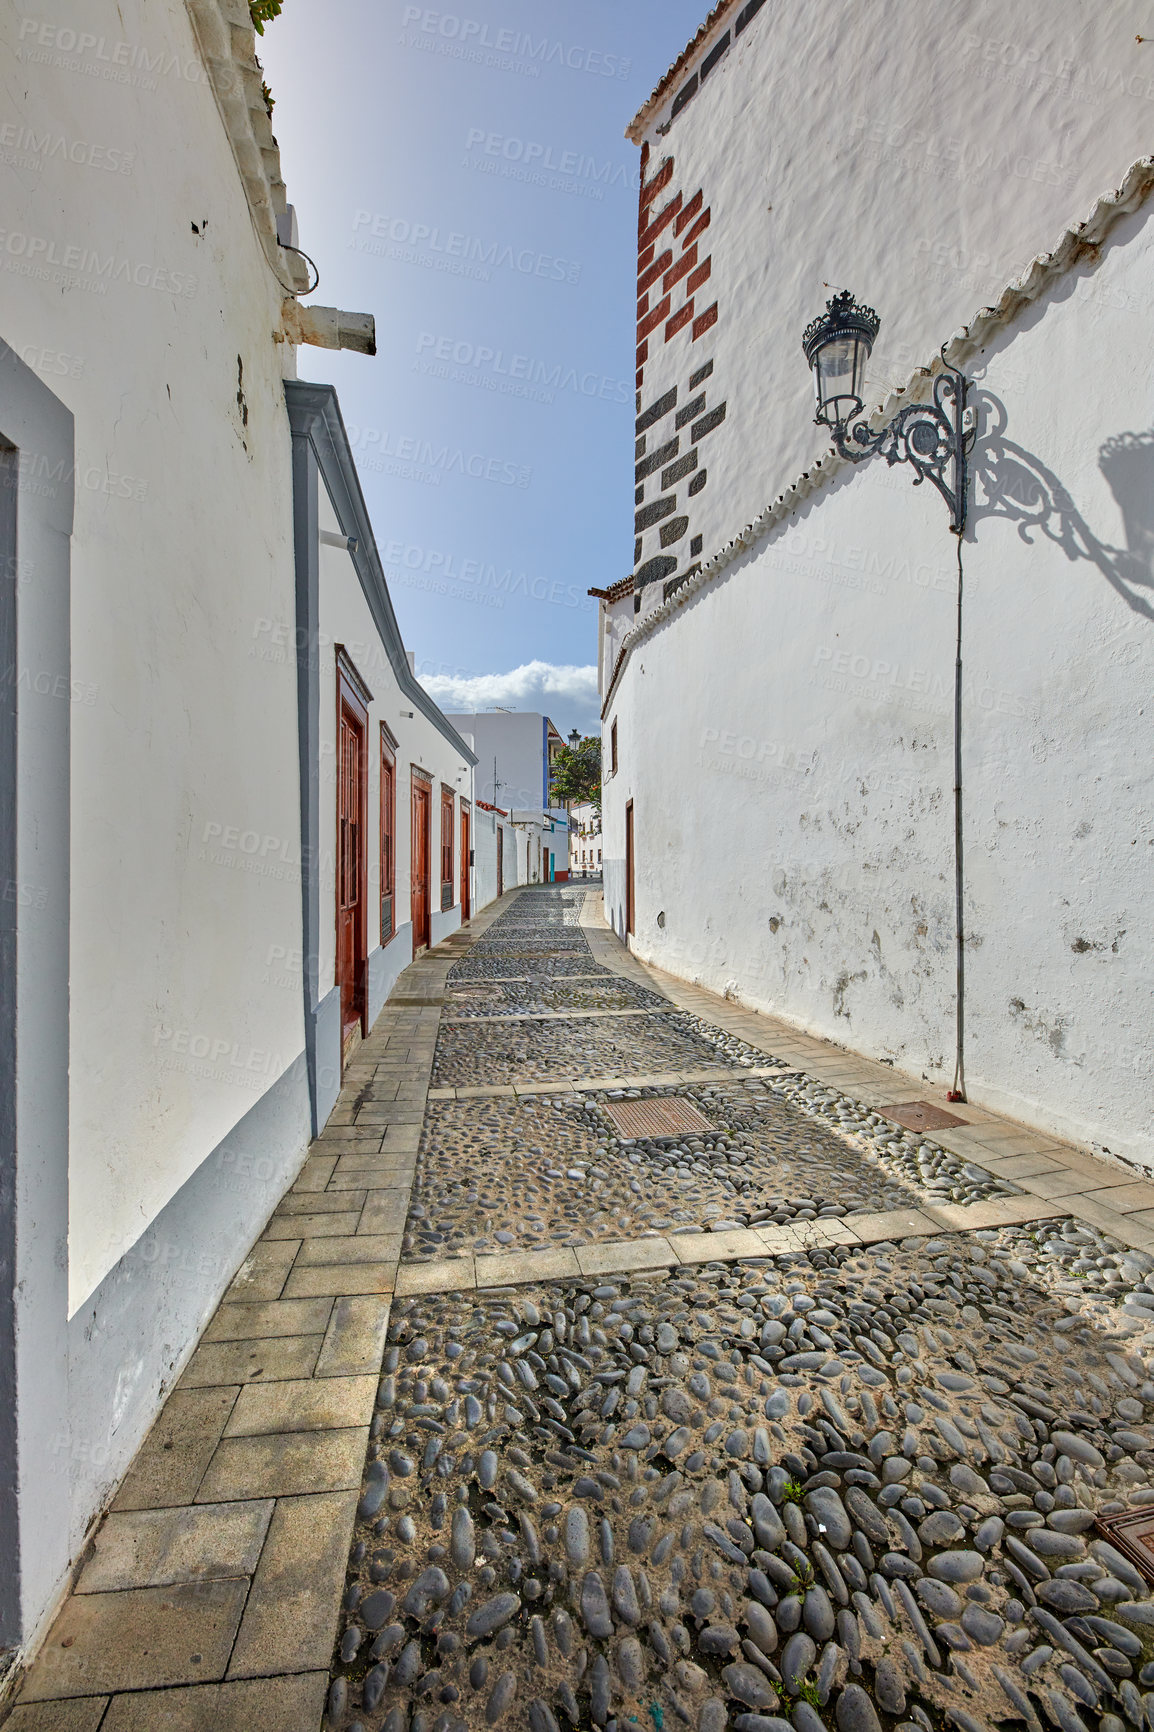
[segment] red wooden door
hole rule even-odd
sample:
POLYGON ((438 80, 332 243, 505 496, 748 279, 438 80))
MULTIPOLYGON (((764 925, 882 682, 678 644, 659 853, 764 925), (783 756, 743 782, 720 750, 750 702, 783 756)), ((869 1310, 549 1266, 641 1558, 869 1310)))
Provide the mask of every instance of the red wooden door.
POLYGON ((365 980, 367 966, 365 877, 366 823, 366 771, 365 754, 367 713, 355 692, 343 676, 339 679, 337 837, 337 979, 340 989, 343 1052, 353 1043, 358 1032, 364 1034, 365 980))
POLYGON ((633 801, 628 801, 625 811, 625 859, 626 893, 625 925, 626 935, 632 935, 635 929, 634 846, 634 816, 633 801))
POLYGON ((431 791, 429 785, 414 776, 412 784, 411 897, 411 912, 414 954, 430 943, 430 891, 431 791))
POLYGON ((470 811, 462 801, 460 820, 460 897, 462 922, 469 919, 471 910, 470 889, 470 811))

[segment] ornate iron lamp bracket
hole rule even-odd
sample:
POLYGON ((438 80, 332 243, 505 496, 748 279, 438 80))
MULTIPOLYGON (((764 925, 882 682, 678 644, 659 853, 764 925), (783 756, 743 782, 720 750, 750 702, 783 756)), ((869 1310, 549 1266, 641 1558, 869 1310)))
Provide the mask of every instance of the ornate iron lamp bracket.
POLYGON ((834 422, 830 428, 838 454, 855 463, 877 453, 883 455, 890 466, 907 462, 915 469, 915 486, 928 478, 946 502, 951 515, 951 529, 959 535, 964 531, 968 490, 967 455, 974 442, 972 412, 966 409, 967 379, 952 368, 939 374, 934 381, 933 402, 905 404, 887 425, 874 434, 863 421, 850 428, 846 422, 834 422))

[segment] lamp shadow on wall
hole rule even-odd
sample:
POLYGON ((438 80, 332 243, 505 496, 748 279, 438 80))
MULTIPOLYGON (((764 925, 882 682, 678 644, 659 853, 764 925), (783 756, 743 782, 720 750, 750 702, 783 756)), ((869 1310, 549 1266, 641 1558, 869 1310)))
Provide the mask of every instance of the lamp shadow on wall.
POLYGON ((1032 546, 1039 534, 1062 548, 1069 560, 1086 559, 1095 564, 1127 605, 1147 619, 1154 620, 1154 429, 1115 434, 1099 448, 1098 463, 1122 514, 1126 545, 1123 549, 1103 542, 1090 529, 1062 481, 1037 457, 1007 437, 1008 412, 1003 402, 987 389, 971 389, 970 400, 979 411, 980 434, 970 459, 973 493, 969 514, 971 526, 991 517, 1013 521, 1021 539, 1032 546))

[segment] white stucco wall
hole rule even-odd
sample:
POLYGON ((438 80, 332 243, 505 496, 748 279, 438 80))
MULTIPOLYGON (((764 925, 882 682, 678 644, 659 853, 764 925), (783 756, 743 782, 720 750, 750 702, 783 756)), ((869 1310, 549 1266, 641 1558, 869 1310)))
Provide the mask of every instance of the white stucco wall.
POLYGON ((489 711, 469 714, 447 712, 448 718, 457 729, 472 736, 478 759, 475 775, 479 797, 508 809, 540 807, 545 803, 544 764, 544 717, 538 713, 489 711), (495 797, 493 791, 493 770, 494 756, 499 787, 495 797))
MULTIPOLYGON (((954 1024, 952 725, 956 547, 940 497, 877 462, 839 475, 633 648, 604 718, 618 721, 621 773, 605 781, 606 908, 622 929, 624 802, 636 802, 636 951, 664 967, 935 1082, 952 1075, 954 1024)), ((964 547, 964 757, 967 1076, 970 1097, 1027 1122, 1152 1167, 1150 1015, 1154 965, 1154 735, 1150 696, 1154 657, 1154 424, 1148 313, 1154 301, 1154 206, 1118 222, 1100 256, 1075 269, 969 365, 979 382, 975 499, 964 547)), ((948 321, 927 345, 927 361, 950 330, 948 321)))
POLYGON ((269 950, 299 934, 299 883, 292 869, 274 870, 282 844, 298 836, 295 667, 253 657, 254 630, 292 591, 290 453, 280 377, 293 352, 270 342, 283 296, 256 242, 237 169, 182 4, 91 0, 54 9, 50 23, 9 9, 0 61, 7 118, 25 129, 0 164, 0 331, 76 415, 76 498, 72 576, 72 731, 70 1307, 77 1307, 205 1157, 302 1050, 301 1001, 267 983, 269 950), (78 33, 127 48, 128 64, 104 66, 93 47, 68 52, 78 33))
MULTIPOLYGON (((731 4, 644 126, 650 178, 671 155, 674 177, 653 202, 651 217, 680 191, 686 202, 700 189, 712 215, 697 245, 713 274, 696 292, 696 311, 718 302, 718 322, 694 343, 689 324, 665 342, 661 326, 649 336, 641 399, 643 410, 676 384, 684 404, 692 371, 709 359, 715 370, 704 386, 708 406, 727 403, 727 419, 700 444, 709 484, 688 501, 682 481, 677 511, 688 510, 690 528, 673 551, 687 568, 689 538, 701 533, 705 559, 773 500, 829 443, 813 424, 811 380, 801 352, 801 333, 836 288, 848 288, 876 309, 883 323, 869 371, 871 406, 933 356, 942 342, 1120 180, 1130 163, 1149 151, 1154 107, 1154 69, 1140 7, 1131 0, 1089 10, 1077 0, 1029 0, 1009 10, 992 0, 905 0, 849 11, 837 0, 802 6, 764 5, 670 125, 673 97, 741 9, 731 4)), ((642 561, 662 552, 656 525, 645 531, 642 561)), ((672 313, 684 301, 685 281, 672 290, 672 313)), ((646 482, 646 504, 661 492, 655 479, 646 482)))
POLYGON ((517 848, 517 833, 506 819, 479 807, 474 810, 473 829, 473 844, 475 855, 475 912, 479 912, 497 897, 497 858, 498 832, 504 836, 503 867, 503 890, 507 891, 523 881, 523 850, 517 848))

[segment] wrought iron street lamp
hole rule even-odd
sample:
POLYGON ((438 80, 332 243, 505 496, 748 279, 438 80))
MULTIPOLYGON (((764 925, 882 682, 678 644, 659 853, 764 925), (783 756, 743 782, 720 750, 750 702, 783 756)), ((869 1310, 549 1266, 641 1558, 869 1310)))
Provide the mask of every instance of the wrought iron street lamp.
POLYGON ((575 725, 568 737, 568 743, 572 749, 576 749, 580 741, 580 736, 579 731, 575 725))
POLYGON ((881 323, 874 309, 858 303, 849 291, 841 291, 828 300, 825 313, 812 321, 803 334, 803 350, 815 378, 817 403, 816 424, 829 426, 836 449, 848 461, 859 462, 879 451, 890 465, 908 461, 915 470, 915 486, 928 478, 942 495, 951 513, 951 530, 960 535, 964 529, 968 488, 966 456, 973 437, 973 411, 966 408, 967 379, 958 371, 947 368, 935 377, 931 403, 908 403, 877 433, 861 420, 851 428, 849 423, 862 414, 865 366, 881 323))

